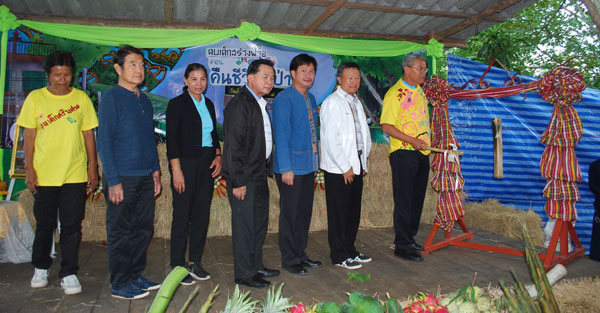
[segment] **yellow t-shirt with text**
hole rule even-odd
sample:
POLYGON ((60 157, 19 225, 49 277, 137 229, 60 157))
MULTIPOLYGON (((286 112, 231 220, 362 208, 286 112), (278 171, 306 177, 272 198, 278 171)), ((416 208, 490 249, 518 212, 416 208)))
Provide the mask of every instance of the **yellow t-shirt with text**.
POLYGON ((33 159, 33 166, 36 172, 39 186, 60 186, 67 183, 76 183, 87 182, 87 154, 82 131, 93 129, 98 126, 98 120, 91 101, 85 92, 74 88, 69 94, 60 96, 51 94, 46 87, 32 91, 27 97, 17 120, 18 125, 25 128, 33 128, 37 129, 35 140, 33 159))
MULTIPOLYGON (((430 146, 430 136, 431 132, 429 118, 428 102, 421 87, 420 86, 410 87, 401 79, 388 90, 384 98, 380 124, 390 124, 407 135, 423 140, 430 146)), ((415 150, 410 143, 394 138, 390 136, 390 141, 389 154, 399 149, 408 150, 415 150)), ((420 150, 424 155, 428 155, 430 150, 420 150)))

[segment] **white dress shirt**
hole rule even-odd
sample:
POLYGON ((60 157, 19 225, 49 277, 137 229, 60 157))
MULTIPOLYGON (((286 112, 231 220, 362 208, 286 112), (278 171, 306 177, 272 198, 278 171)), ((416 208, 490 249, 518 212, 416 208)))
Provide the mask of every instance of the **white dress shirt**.
POLYGON ((321 105, 320 116, 320 120, 321 126, 320 130, 321 158, 320 167, 327 172, 337 174, 342 174, 348 171, 352 167, 354 174, 360 175, 360 169, 362 163, 363 170, 367 171, 367 165, 366 161, 371 149, 371 139, 370 132, 362 104, 356 95, 350 95, 344 91, 341 87, 338 87, 335 92, 328 96, 321 105), (360 159, 358 154, 359 146, 363 149, 360 159), (357 123, 361 129, 356 129, 357 123), (361 136, 356 136, 358 131, 361 136), (354 114, 351 106, 354 106, 354 114), (357 143, 360 138, 361 144, 357 143))

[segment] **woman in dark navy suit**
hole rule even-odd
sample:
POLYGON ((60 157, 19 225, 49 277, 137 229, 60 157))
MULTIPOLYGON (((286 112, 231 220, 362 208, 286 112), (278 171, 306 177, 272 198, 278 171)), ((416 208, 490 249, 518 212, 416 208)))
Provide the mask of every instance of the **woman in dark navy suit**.
POLYGON ((201 261, 205 244, 210 214, 210 207, 213 193, 214 179, 220 175, 221 167, 221 151, 217 133, 217 126, 214 106, 211 100, 207 99, 203 94, 207 86, 207 72, 205 67, 197 63, 192 63, 187 66, 184 76, 185 87, 182 94, 169 101, 166 116, 167 157, 169 161, 171 177, 171 187, 173 198, 173 217, 171 229, 171 243, 170 266, 186 266, 191 273, 182 280, 181 285, 192 285, 197 280, 209 280, 211 275, 202 268, 201 261), (185 260, 188 237, 189 237, 189 260, 185 260))

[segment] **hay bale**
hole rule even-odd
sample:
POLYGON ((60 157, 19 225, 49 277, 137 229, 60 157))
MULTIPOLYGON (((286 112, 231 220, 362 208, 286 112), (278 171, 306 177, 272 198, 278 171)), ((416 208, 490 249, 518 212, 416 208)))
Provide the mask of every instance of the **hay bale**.
POLYGON ((527 229, 531 237, 533 243, 537 246, 543 246, 544 235, 542 229, 542 222, 540 216, 532 210, 525 211, 517 209, 511 206, 507 206, 500 204, 496 199, 489 199, 482 202, 473 202, 465 204, 465 215, 463 219, 468 226, 474 227, 507 237, 523 240, 523 224, 527 229))
MULTIPOLYGON (((393 227, 393 197, 391 172, 388 155, 388 145, 374 144, 368 162, 369 172, 364 181, 361 221, 360 225, 362 229, 393 227)), ((481 203, 469 203, 465 205, 466 214, 465 220, 468 225, 502 235, 516 238, 520 237, 520 221, 524 220, 536 244, 543 238, 541 231, 541 222, 535 212, 525 212, 506 207, 497 202, 492 201, 481 203)), ((165 144, 158 144, 158 151, 162 175, 161 180, 163 190, 156 200, 154 237, 170 238, 172 215, 172 198, 165 144)), ((101 241, 106 239, 105 221, 106 215, 106 204, 103 196, 96 201, 87 201, 85 218, 82 223, 84 241, 101 241)), ((231 236, 231 211, 227 197, 221 198, 215 194, 212 199, 208 236, 231 236)), ((315 193, 310 231, 321 231, 327 229, 327 221, 325 191, 318 189, 315 193)), ((270 199, 269 224, 268 233, 278 233, 279 206, 279 193, 274 180, 269 178, 270 199)), ((423 223, 432 224, 439 195, 428 185, 421 221, 423 223)), ((31 221, 35 221, 32 214, 33 198, 29 190, 24 190, 19 198, 31 221)))
POLYGON ((600 288, 600 276, 594 277, 585 277, 566 280, 562 280, 552 287, 554 295, 560 308, 560 312, 569 313, 592 312, 598 312, 600 309, 600 299, 597 295, 600 288))

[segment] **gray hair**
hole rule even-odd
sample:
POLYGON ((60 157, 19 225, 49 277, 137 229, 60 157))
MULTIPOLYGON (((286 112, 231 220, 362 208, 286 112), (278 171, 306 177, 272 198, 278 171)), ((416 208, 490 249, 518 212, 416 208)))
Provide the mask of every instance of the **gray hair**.
POLYGON ((338 77, 342 77, 343 71, 346 69, 352 68, 356 68, 360 73, 360 68, 358 64, 354 62, 344 62, 340 64, 339 64, 337 68, 336 75, 338 77))
POLYGON ((409 67, 413 65, 414 61, 414 60, 418 59, 423 60, 427 64, 426 59, 423 55, 419 54, 409 54, 404 57, 402 64, 403 67, 409 67))

